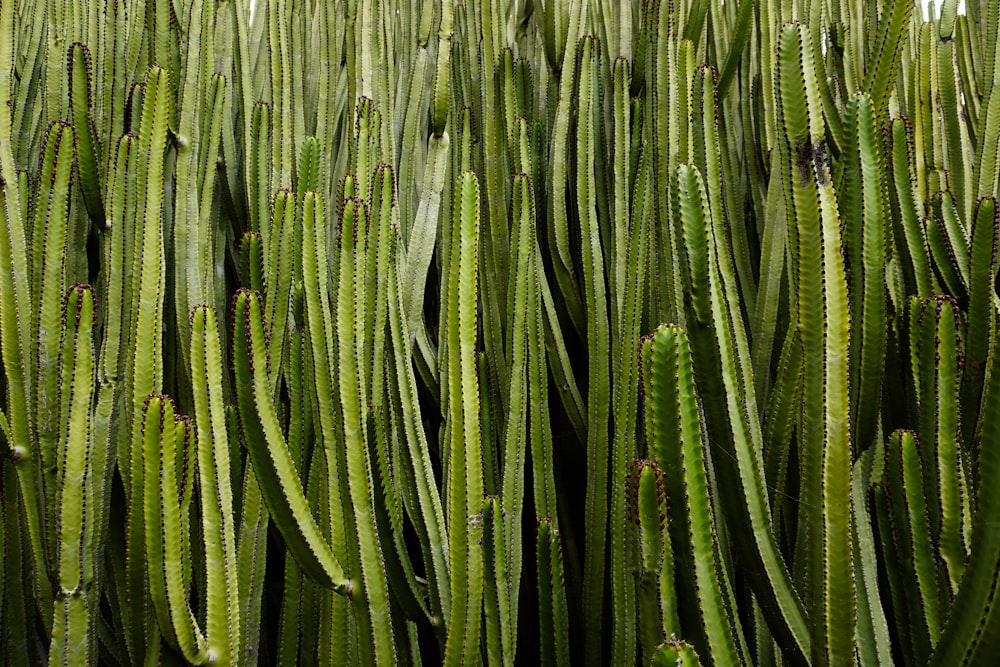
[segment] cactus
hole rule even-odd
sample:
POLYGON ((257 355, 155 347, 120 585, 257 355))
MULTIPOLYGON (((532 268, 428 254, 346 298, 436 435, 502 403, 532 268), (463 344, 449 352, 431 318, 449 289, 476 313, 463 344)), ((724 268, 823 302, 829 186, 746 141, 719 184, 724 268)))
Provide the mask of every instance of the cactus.
POLYGON ((6 664, 873 664, 982 664, 1000 651, 993 592, 1000 568, 999 502, 997 276, 1000 240, 1000 15, 994 3, 943 1, 921 12, 911 0, 871 3, 788 1, 237 0, 174 2, 0 0, 0 400, 0 660, 6 664))

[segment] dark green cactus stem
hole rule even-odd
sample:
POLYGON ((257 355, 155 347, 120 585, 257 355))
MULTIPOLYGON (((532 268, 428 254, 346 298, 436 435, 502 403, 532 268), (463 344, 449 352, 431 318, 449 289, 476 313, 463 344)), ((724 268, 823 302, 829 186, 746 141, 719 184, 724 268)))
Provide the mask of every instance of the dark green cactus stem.
POLYGON ((539 583, 539 618, 541 629, 542 644, 540 656, 544 664, 564 666, 569 664, 569 611, 567 607, 567 596, 565 587, 562 545, 559 534, 547 516, 539 520, 536 542, 536 554, 539 583))
POLYGON ((68 67, 69 77, 68 87, 70 91, 73 124, 76 129, 78 166, 81 190, 86 208, 92 224, 98 229, 105 230, 107 225, 100 184, 103 181, 98 163, 99 146, 92 114, 91 90, 93 81, 91 55, 87 45, 77 42, 70 46, 68 67))
POLYGON ((686 335, 677 327, 661 326, 648 344, 647 387, 648 416, 647 429, 651 454, 666 473, 666 490, 671 499, 671 526, 669 543, 675 554, 673 558, 678 579, 677 590, 680 606, 698 606, 700 619, 691 636, 704 634, 710 655, 723 662, 747 661, 745 650, 734 636, 731 615, 735 601, 728 597, 728 587, 722 583, 725 575, 716 532, 708 475, 711 463, 705 452, 694 381, 691 353, 686 335))
POLYGON ((921 301, 914 298, 911 302, 911 359, 917 394, 919 420, 918 431, 921 443, 922 466, 932 541, 938 545, 938 559, 946 566, 948 586, 938 596, 946 600, 957 591, 968 556, 963 527, 969 517, 963 517, 963 509, 968 506, 966 498, 966 457, 959 444, 961 439, 958 408, 959 380, 964 361, 959 309, 954 301, 942 296, 921 301))

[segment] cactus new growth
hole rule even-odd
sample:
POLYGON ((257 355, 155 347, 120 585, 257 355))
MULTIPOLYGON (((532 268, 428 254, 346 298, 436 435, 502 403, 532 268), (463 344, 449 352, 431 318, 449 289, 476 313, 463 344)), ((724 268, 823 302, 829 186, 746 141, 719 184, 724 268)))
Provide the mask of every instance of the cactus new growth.
POLYGON ((609 0, 0 0, 0 665, 789 665, 983 665, 1000 656, 1000 295, 1000 0, 609 0))

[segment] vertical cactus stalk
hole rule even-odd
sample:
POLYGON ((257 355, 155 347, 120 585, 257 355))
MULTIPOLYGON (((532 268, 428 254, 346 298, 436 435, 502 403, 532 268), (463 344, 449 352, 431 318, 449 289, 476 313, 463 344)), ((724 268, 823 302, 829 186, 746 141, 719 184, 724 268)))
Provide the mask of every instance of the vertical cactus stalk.
POLYGON ((61 420, 59 386, 60 382, 59 357, 62 310, 60 306, 68 285, 66 254, 70 230, 70 187, 75 171, 75 132, 66 122, 56 121, 49 126, 40 167, 38 192, 32 229, 32 271, 33 292, 38 295, 40 308, 31 314, 36 343, 31 368, 36 379, 33 404, 35 438, 39 449, 41 469, 41 486, 46 507, 46 539, 51 542, 58 485, 55 476, 57 468, 56 453, 61 420))
POLYGON ((69 61, 68 66, 70 95, 73 125, 76 129, 78 168, 83 199, 92 224, 98 229, 106 229, 106 220, 100 185, 102 181, 98 159, 100 148, 93 119, 91 94, 92 82, 92 68, 90 51, 85 44, 76 41, 69 49, 69 61))
POLYGON ((808 546, 806 551, 807 599, 814 631, 812 659, 819 664, 836 663, 852 659, 854 648, 855 607, 852 558, 850 551, 850 501, 851 443, 849 430, 848 357, 849 316, 846 278, 841 252, 840 224, 828 161, 820 102, 806 28, 790 24, 782 30, 779 54, 781 109, 790 162, 786 164, 783 177, 790 181, 787 209, 796 220, 798 249, 798 334, 803 344, 803 416, 801 457, 808 546))
POLYGON ((455 210, 451 238, 452 253, 448 283, 448 399, 447 442, 448 451, 447 506, 450 563, 451 609, 447 619, 448 633, 444 661, 448 665, 464 664, 478 653, 483 582, 483 567, 481 546, 483 490, 478 376, 475 364, 475 351, 478 321, 476 304, 478 288, 477 256, 479 243, 480 194, 478 181, 473 173, 465 172, 459 176, 456 186, 455 210))
POLYGON ((885 189, 880 148, 875 136, 876 120, 874 100, 865 93, 851 99, 848 105, 848 135, 845 140, 845 164, 840 194, 840 209, 844 223, 844 242, 849 272, 849 290, 854 330, 860 329, 860 335, 853 335, 850 340, 852 375, 851 389, 852 441, 860 448, 867 447, 874 439, 877 427, 886 339, 885 312, 885 273, 886 247, 884 195, 885 189))
MULTIPOLYGON (((642 319, 642 305, 646 291, 648 250, 652 213, 649 196, 640 198, 631 212, 626 201, 618 201, 615 208, 615 243, 622 243, 623 247, 614 249, 616 256, 608 260, 617 294, 612 295, 614 309, 611 316, 613 336, 611 343, 613 382, 612 397, 614 434, 611 445, 611 461, 609 473, 612 488, 624 483, 628 473, 627 466, 638 454, 636 443, 639 383, 636 356, 642 319)), ((636 587, 628 565, 633 559, 634 527, 626 518, 625 494, 612 492, 610 506, 610 560, 613 615, 624 622, 614 627, 635 626, 636 587)), ((625 656, 635 652, 636 637, 628 631, 615 639, 616 648, 612 652, 625 656)), ((624 182, 620 188, 627 189, 628 165, 623 165, 615 181, 620 176, 624 182)), ((616 139, 617 152, 626 152, 626 138, 620 135, 616 139)), ((624 97, 624 91, 616 91, 618 98, 624 97)), ((617 85, 624 87, 624 80, 617 85)))
POLYGON ((230 444, 222 392, 222 357, 219 326, 214 308, 200 305, 192 313, 191 365, 193 394, 197 429, 199 485, 201 495, 202 535, 205 541, 206 603, 206 636, 212 656, 212 664, 239 663, 244 622, 241 618, 238 593, 234 499, 231 483, 230 444))
POLYGON ((968 555, 962 528, 963 517, 966 457, 959 445, 960 431, 958 406, 959 380, 964 360, 961 350, 960 313, 954 301, 943 296, 925 300, 911 299, 911 358, 916 387, 924 485, 932 539, 938 548, 937 561, 945 566, 941 579, 950 584, 937 596, 945 601, 958 590, 968 555))
POLYGON ((196 664, 204 664, 214 660, 206 640, 185 600, 184 589, 184 550, 182 544, 182 518, 176 491, 178 484, 176 465, 177 444, 175 412, 172 400, 163 395, 151 395, 143 408, 142 444, 145 467, 143 500, 149 588, 161 634, 190 661, 196 664))
POLYGON ((361 585, 352 590, 352 598, 357 612, 354 617, 358 627, 361 656, 370 655, 378 665, 395 664, 395 652, 384 567, 375 526, 372 494, 373 477, 363 413, 370 398, 365 373, 365 347, 366 321, 364 306, 369 303, 364 283, 368 222, 366 205, 358 198, 348 198, 341 217, 339 275, 336 334, 340 345, 337 353, 340 403, 343 413, 343 433, 346 449, 349 497, 354 513, 354 528, 360 553, 361 585))
POLYGON ((995 282, 1000 261, 1000 207, 996 198, 991 196, 980 199, 976 206, 970 237, 969 293, 968 322, 965 350, 965 361, 960 398, 963 409, 963 435, 966 446, 975 449, 979 431, 985 424, 985 414, 982 410, 989 358, 993 355, 990 341, 996 339, 997 317, 995 282))
POLYGON ((716 464, 723 510, 736 516, 729 525, 734 541, 758 563, 751 584, 776 636, 780 637, 786 651, 810 653, 810 637, 801 601, 792 584, 770 527, 771 521, 769 502, 765 491, 763 463, 760 459, 760 425, 743 406, 740 393, 753 391, 752 378, 745 378, 749 362, 740 353, 730 325, 734 315, 725 291, 727 281, 722 271, 719 222, 713 219, 700 173, 696 167, 681 164, 677 169, 675 199, 679 212, 677 218, 686 251, 687 308, 694 366, 705 412, 708 439, 719 443, 732 456, 716 464))
POLYGON ((62 423, 58 446, 58 504, 56 508, 56 559, 59 591, 56 597, 52 637, 49 656, 50 664, 87 664, 92 661, 96 645, 93 632, 96 627, 94 612, 98 598, 93 587, 95 576, 95 549, 93 524, 97 518, 100 506, 94 495, 92 445, 92 404, 96 361, 94 352, 93 331, 96 318, 93 288, 85 285, 75 285, 66 293, 62 309, 63 331, 59 362, 62 423))
MULTIPOLYGON (((1000 509, 1000 457, 985 455, 1000 443, 1000 423, 996 420, 984 420, 979 443, 979 476, 970 552, 964 575, 949 618, 943 628, 940 640, 929 664, 934 665, 962 664, 969 665, 986 658, 997 649, 996 630, 998 617, 994 615, 996 601, 994 583, 1000 569, 1000 528, 991 519, 1000 509)), ((1000 377, 993 372, 986 387, 981 408, 983 413, 996 414, 1000 409, 1000 377)), ((990 356, 994 361, 1000 353, 1000 346, 995 339, 990 356)))
POLYGON ((654 460, 637 459, 635 463, 635 479, 629 490, 630 500, 635 503, 631 510, 638 528, 638 551, 639 573, 637 578, 638 632, 643 660, 648 660, 665 637, 680 635, 681 631, 675 583, 675 567, 674 550, 668 529, 668 502, 663 486, 663 472, 654 460))
MULTIPOLYGON (((329 496, 323 505, 329 505, 330 511, 324 526, 332 543, 346 545, 350 533, 344 498, 348 494, 346 482, 342 477, 346 468, 346 461, 341 465, 344 449, 334 445, 342 439, 339 411, 335 403, 333 364, 337 353, 333 337, 335 333, 333 308, 326 290, 321 289, 331 275, 328 262, 327 243, 327 221, 325 201, 318 193, 304 193, 302 207, 302 263, 301 272, 305 295, 305 321, 309 343, 309 357, 313 369, 312 390, 317 411, 320 441, 327 460, 326 487, 324 493, 329 496)), ((348 631, 348 608, 344 602, 333 602, 331 621, 337 636, 348 631)), ((346 174, 341 185, 346 197, 355 184, 354 178, 346 174)), ((345 559, 354 558, 354 551, 347 551, 344 555, 345 559)), ((345 567, 352 568, 352 561, 345 560, 345 567)))
POLYGON ((907 606, 898 613, 908 616, 911 656, 918 662, 926 661, 931 651, 939 639, 941 630, 941 605, 938 597, 937 564, 931 550, 931 539, 924 482, 925 473, 921 464, 923 443, 919 443, 914 432, 901 430, 893 433, 885 447, 885 465, 883 482, 889 497, 890 521, 894 540, 900 597, 907 606))
POLYGON ((507 309, 510 314, 510 329, 507 339, 510 384, 507 391, 507 411, 502 452, 502 499, 503 515, 497 517, 503 524, 504 547, 500 556, 504 568, 495 568, 497 579, 496 585, 504 588, 500 600, 505 606, 498 615, 503 641, 504 657, 513 662, 517 626, 516 619, 517 601, 521 583, 522 545, 520 532, 517 527, 521 525, 525 498, 525 472, 528 449, 531 412, 529 377, 532 351, 529 338, 534 332, 528 329, 528 319, 536 294, 536 283, 534 279, 535 235, 530 183, 523 173, 515 177, 513 222, 514 240, 510 255, 512 263, 511 281, 507 291, 507 309))
POLYGON ((536 542, 536 554, 539 583, 539 615, 541 642, 540 658, 543 664, 563 666, 570 664, 569 655, 569 629, 562 549, 562 544, 559 533, 550 518, 544 517, 539 520, 536 542))
MULTIPOLYGON (((138 661, 149 642, 146 587, 147 574, 144 533, 143 492, 145 485, 145 470, 142 459, 142 437, 143 409, 147 396, 161 390, 163 375, 162 342, 164 292, 162 288, 165 265, 162 221, 163 179, 168 120, 170 115, 170 76, 162 68, 152 67, 147 76, 139 127, 136 167, 138 200, 132 225, 135 230, 132 275, 134 288, 131 294, 133 315, 129 340, 134 351, 129 367, 126 389, 131 418, 131 444, 120 459, 128 461, 129 471, 125 478, 129 502, 126 575, 130 608, 127 614, 130 640, 130 656, 138 661)), ((122 428, 122 441, 129 436, 122 428)))
MULTIPOLYGON (((605 286, 603 253, 597 214, 595 126, 597 111, 598 85, 597 76, 600 53, 598 42, 592 37, 584 37, 578 42, 579 79, 577 90, 578 120, 576 149, 582 166, 577 172, 577 200, 581 226, 583 279, 587 317, 588 383, 587 411, 588 417, 587 444, 587 530, 583 597, 586 621, 589 660, 600 660, 600 628, 605 594, 605 577, 607 558, 608 503, 609 409, 611 393, 607 352, 610 348, 610 334, 605 286)), ((624 659, 630 645, 634 646, 634 638, 623 636, 616 643, 620 652, 617 658, 624 659)), ((634 628, 620 627, 624 633, 634 632, 634 628)))
POLYGON ((728 588, 721 583, 725 576, 718 541, 707 471, 711 463, 704 450, 690 349, 686 335, 677 327, 661 326, 653 336, 647 354, 649 358, 646 400, 649 404, 647 430, 651 454, 665 472, 671 503, 670 515, 672 524, 670 543, 675 555, 679 594, 694 594, 694 599, 682 598, 683 606, 698 606, 700 619, 698 633, 704 633, 709 655, 718 664, 733 664, 747 660, 745 648, 738 646, 731 617, 735 601, 727 596, 728 588))
POLYGON ((395 229, 392 237, 393 255, 389 263, 387 280, 388 314, 392 358, 388 362, 392 369, 389 377, 396 379, 389 385, 390 402, 401 424, 398 428, 402 431, 399 452, 400 465, 410 469, 419 511, 412 512, 412 518, 423 546, 425 563, 429 561, 428 569, 434 576, 429 578, 431 605, 436 617, 431 621, 440 624, 444 615, 450 608, 450 591, 446 524, 440 496, 433 474, 429 445, 422 425, 420 403, 416 401, 417 387, 411 357, 411 343, 407 332, 400 266, 401 242, 395 229))

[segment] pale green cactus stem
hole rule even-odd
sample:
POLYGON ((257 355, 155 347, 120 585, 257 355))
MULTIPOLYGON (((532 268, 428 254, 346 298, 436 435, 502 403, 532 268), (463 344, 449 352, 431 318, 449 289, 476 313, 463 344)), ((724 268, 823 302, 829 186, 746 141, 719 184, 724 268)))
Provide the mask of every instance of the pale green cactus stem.
POLYGON ((782 30, 779 61, 781 108, 789 158, 784 169, 787 209, 796 221, 795 239, 798 244, 798 312, 794 314, 803 348, 803 412, 801 456, 808 545, 802 553, 806 563, 806 598, 813 628, 812 659, 818 663, 837 663, 850 659, 854 652, 855 602, 850 541, 850 501, 851 448, 850 433, 847 355, 850 321, 848 309, 846 276, 841 256, 840 223, 829 164, 812 53, 806 47, 810 36, 803 26, 788 25, 782 30))
POLYGON ((323 538, 312 516, 277 418, 271 393, 261 299, 258 293, 241 289, 234 299, 235 333, 241 337, 235 342, 233 358, 238 384, 239 409, 248 451, 253 461, 256 475, 267 508, 301 567, 320 583, 346 594, 353 588, 323 538))
POLYGON ((191 367, 197 434, 197 454, 203 525, 202 533, 205 544, 206 597, 207 621, 205 633, 216 664, 239 662, 241 637, 245 621, 241 620, 237 581, 236 532, 231 478, 230 447, 222 389, 222 355, 219 325, 215 311, 211 306, 197 306, 192 315, 191 367))
POLYGON ((472 172, 465 172, 458 177, 452 229, 452 253, 448 283, 448 375, 449 411, 447 423, 448 477, 446 482, 450 569, 450 589, 451 607, 446 620, 448 635, 445 652, 445 665, 465 664, 479 649, 480 623, 470 621, 480 617, 483 591, 483 557, 481 548, 483 491, 480 432, 479 390, 474 358, 477 329, 476 298, 478 291, 477 255, 479 246, 480 194, 478 180, 472 172))
POLYGON ((531 412, 529 378, 531 357, 528 321, 536 294, 534 263, 536 255, 530 184, 522 173, 515 179, 514 244, 511 249, 512 271, 507 291, 507 311, 512 314, 507 340, 510 385, 506 393, 508 410, 505 421, 505 432, 501 434, 503 466, 501 484, 502 512, 494 512, 494 519, 503 525, 495 532, 504 539, 500 553, 494 553, 495 562, 490 569, 495 575, 499 610, 497 617, 502 637, 504 659, 511 665, 514 657, 517 622, 516 612, 521 582, 522 542, 519 527, 522 523, 525 492, 525 475, 531 412))
POLYGON ((145 646, 150 646, 148 634, 153 619, 147 615, 145 588, 147 583, 142 494, 145 475, 141 449, 142 411, 146 396, 161 390, 163 377, 162 342, 165 258, 162 223, 163 175, 168 124, 171 106, 169 74, 161 68, 154 67, 147 73, 139 125, 137 158, 133 164, 137 175, 135 187, 138 194, 134 220, 124 222, 133 228, 132 283, 129 299, 133 312, 128 340, 134 353, 129 363, 125 389, 131 417, 131 442, 126 428, 120 429, 119 460, 127 463, 128 473, 123 476, 130 499, 127 533, 126 582, 130 607, 126 615, 130 638, 129 649, 133 659, 140 660, 145 646))
POLYGON ((95 362, 93 331, 96 317, 93 288, 86 285, 75 285, 66 293, 62 307, 63 329, 59 361, 62 422, 65 426, 59 434, 57 470, 59 490, 55 511, 56 549, 56 568, 59 591, 56 596, 49 664, 85 664, 91 662, 94 645, 92 631, 98 598, 95 594, 95 532, 93 526, 100 508, 92 476, 100 470, 94 467, 91 406, 93 398, 95 362))
MULTIPOLYGON (((357 610, 354 618, 358 626, 361 658, 368 656, 381 665, 395 664, 395 653, 384 568, 378 536, 375 530, 372 493, 373 479, 364 415, 370 397, 364 372, 366 364, 366 316, 364 306, 374 300, 367 298, 363 275, 365 271, 368 223, 366 205, 356 197, 346 200, 341 220, 340 240, 339 281, 336 303, 336 334, 339 345, 337 353, 340 402, 343 416, 343 436, 346 449, 349 500, 354 512, 354 530, 360 555, 350 557, 349 562, 360 560, 362 585, 353 590, 351 596, 357 610)), ((324 362, 314 357, 315 364, 324 362)), ((322 333, 310 331, 313 336, 322 333)))
POLYGON ((440 624, 444 614, 450 609, 450 593, 446 526, 440 492, 434 479, 428 441, 422 425, 420 402, 416 401, 417 387, 413 366, 410 362, 412 348, 406 325, 400 267, 402 263, 401 240, 397 232, 393 230, 392 242, 393 250, 388 269, 387 290, 391 354, 389 377, 394 379, 388 386, 390 404, 399 423, 397 427, 400 432, 397 459, 401 477, 409 479, 416 506, 407 507, 423 546, 425 562, 429 561, 428 570, 435 574, 429 578, 431 605, 435 618, 431 620, 440 624))
POLYGON ((731 456, 717 462, 722 508, 741 518, 730 523, 731 539, 737 544, 746 545, 758 566, 758 578, 752 581, 759 602, 772 623, 771 630, 782 638, 786 650, 809 653, 810 640, 799 596, 794 590, 770 529, 770 507, 764 484, 763 466, 758 457, 760 436, 759 423, 749 417, 757 412, 743 412, 740 392, 752 392, 752 383, 739 378, 749 368, 748 359, 736 348, 739 342, 730 330, 732 308, 724 292, 725 285, 732 282, 732 267, 721 260, 719 222, 712 219, 700 173, 693 167, 681 164, 676 171, 676 198, 691 280, 687 308, 694 366, 705 412, 708 438, 720 444, 731 456), (694 281, 694 277, 707 275, 709 280, 694 281), (743 489, 742 493, 733 493, 735 488, 743 489), (736 368, 738 373, 722 370, 736 368))
POLYGON ((40 308, 30 313, 36 343, 28 367, 35 377, 33 404, 34 429, 41 469, 41 487, 45 504, 46 539, 50 549, 55 538, 54 526, 57 503, 57 446, 61 422, 59 350, 62 312, 61 304, 68 286, 65 253, 70 232, 69 211, 70 187, 75 170, 75 134, 71 126, 61 121, 50 125, 40 166, 39 184, 32 228, 32 273, 33 293, 38 296, 40 308))

